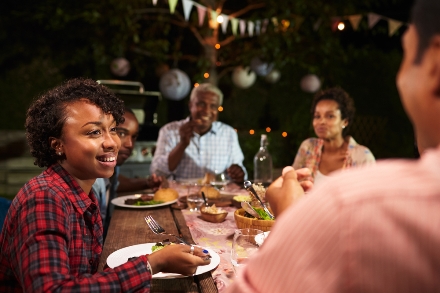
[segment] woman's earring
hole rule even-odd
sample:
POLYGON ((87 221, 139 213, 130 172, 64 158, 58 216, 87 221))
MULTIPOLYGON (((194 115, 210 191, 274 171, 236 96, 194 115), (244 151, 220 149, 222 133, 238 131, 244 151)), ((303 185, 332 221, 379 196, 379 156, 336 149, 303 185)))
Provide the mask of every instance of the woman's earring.
POLYGON ((342 128, 343 129, 346 127, 343 125, 342 128))
POLYGON ((62 152, 58 152, 58 155, 61 156, 62 154, 62 152))

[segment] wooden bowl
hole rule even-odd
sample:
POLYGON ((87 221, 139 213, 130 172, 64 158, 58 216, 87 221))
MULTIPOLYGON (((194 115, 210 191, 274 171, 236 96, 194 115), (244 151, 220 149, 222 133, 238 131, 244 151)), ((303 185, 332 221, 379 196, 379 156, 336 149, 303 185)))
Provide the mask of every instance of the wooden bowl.
POLYGON ((261 230, 265 232, 270 231, 272 227, 275 223, 275 220, 263 220, 248 218, 244 216, 245 211, 241 208, 242 209, 237 209, 234 214, 235 221, 237 226, 239 229, 244 228, 252 228, 261 230))
POLYGON ((214 223, 219 223, 223 222, 228 214, 228 212, 226 211, 219 213, 215 214, 204 212, 204 207, 202 207, 201 212, 201 216, 203 220, 214 223))

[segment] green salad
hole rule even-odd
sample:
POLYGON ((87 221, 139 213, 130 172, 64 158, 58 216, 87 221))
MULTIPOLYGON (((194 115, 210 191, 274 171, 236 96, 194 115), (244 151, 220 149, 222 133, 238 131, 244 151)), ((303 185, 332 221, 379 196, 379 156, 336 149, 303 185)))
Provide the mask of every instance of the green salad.
POLYGON ((137 202, 133 204, 137 206, 153 205, 160 204, 164 203, 164 201, 151 200, 149 201, 137 201, 137 202))

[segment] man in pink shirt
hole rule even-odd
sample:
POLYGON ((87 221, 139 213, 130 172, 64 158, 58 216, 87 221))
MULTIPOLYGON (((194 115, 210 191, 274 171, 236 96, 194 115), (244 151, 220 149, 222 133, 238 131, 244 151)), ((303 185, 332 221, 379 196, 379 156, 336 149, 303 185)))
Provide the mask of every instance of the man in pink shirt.
POLYGON ((277 216, 277 222, 259 252, 238 275, 228 292, 400 292, 440 292, 440 16, 440 0, 416 0, 411 17, 412 22, 403 38, 404 57, 397 78, 397 84, 403 105, 414 126, 419 143, 425 151, 419 160, 388 160, 371 167, 341 171, 331 180, 316 188, 293 204, 294 199, 303 195, 303 190, 299 184, 297 173, 290 167, 285 168, 282 175, 269 188, 266 195, 277 216))

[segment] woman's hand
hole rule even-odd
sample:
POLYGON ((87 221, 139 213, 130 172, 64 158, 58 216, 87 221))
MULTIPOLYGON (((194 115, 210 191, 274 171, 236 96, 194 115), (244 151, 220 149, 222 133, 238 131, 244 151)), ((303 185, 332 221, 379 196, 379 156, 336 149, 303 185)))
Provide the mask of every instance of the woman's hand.
POLYGON ((176 273, 184 275, 193 275, 196 271, 197 267, 203 265, 208 265, 210 262, 209 254, 203 252, 203 249, 197 246, 193 246, 195 252, 191 255, 191 246, 185 245, 169 245, 160 250, 148 255, 148 260, 152 269, 153 273, 163 272, 172 273, 176 273))
POLYGON ((268 188, 266 192, 266 198, 269 202, 272 210, 277 218, 285 209, 286 209, 297 199, 303 195, 305 191, 310 190, 313 186, 311 174, 309 169, 305 168, 294 170, 294 168, 290 166, 284 168, 282 172, 282 176, 275 180, 268 188))

